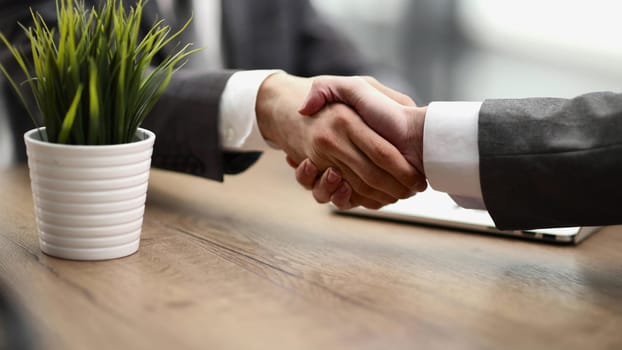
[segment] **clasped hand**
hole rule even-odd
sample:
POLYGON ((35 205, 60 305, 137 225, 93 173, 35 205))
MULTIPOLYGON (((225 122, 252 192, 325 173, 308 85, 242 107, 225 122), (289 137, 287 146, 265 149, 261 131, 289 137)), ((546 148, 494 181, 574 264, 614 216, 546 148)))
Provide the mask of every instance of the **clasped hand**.
POLYGON ((256 108, 258 125, 264 138, 284 150, 289 164, 296 168, 296 177, 299 183, 312 192, 315 199, 320 203, 332 202, 342 210, 358 206, 376 209, 424 190, 427 186, 422 164, 421 149, 425 110, 418 108, 410 98, 382 85, 373 78, 363 77, 333 77, 301 78, 278 72, 266 79, 259 91, 256 108))

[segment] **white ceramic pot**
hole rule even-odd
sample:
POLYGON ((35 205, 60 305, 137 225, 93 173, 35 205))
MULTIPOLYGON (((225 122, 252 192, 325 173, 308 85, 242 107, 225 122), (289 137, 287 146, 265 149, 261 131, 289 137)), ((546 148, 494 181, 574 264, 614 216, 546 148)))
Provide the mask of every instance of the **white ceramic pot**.
POLYGON ((80 260, 101 260, 117 258, 133 254, 139 247, 152 153, 155 135, 146 129, 138 129, 136 142, 126 144, 98 146, 81 146, 56 144, 41 140, 41 135, 45 138, 45 129, 41 128, 43 135, 36 128, 24 134, 25 140, 41 250, 48 255, 62 258, 80 260))

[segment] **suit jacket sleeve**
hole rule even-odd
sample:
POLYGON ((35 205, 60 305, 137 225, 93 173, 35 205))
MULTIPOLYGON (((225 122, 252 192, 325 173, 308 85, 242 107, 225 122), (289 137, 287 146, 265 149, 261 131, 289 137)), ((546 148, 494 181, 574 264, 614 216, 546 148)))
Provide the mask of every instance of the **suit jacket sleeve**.
POLYGON ((622 187, 619 182, 622 177, 622 94, 604 92, 588 94, 571 99, 539 98, 512 100, 489 100, 484 102, 480 111, 479 124, 480 179, 482 192, 486 206, 498 227, 505 229, 522 229, 540 227, 584 226, 618 224, 622 223, 622 187))
POLYGON ((231 154, 225 154, 221 149, 219 135, 219 117, 220 97, 229 78, 233 71, 221 71, 209 73, 182 69, 177 72, 163 96, 145 120, 142 126, 156 133, 156 140, 152 160, 153 166, 169 170, 177 171, 221 181, 224 173, 234 173, 244 170, 256 160, 258 155, 245 153, 231 154))
MULTIPOLYGON (((143 126, 155 132, 157 136, 154 148, 153 161, 154 166, 222 181, 224 173, 236 173, 244 170, 258 158, 258 153, 228 153, 221 150, 219 136, 218 121, 220 97, 233 71, 199 72, 181 69, 177 72, 163 96, 152 112, 147 117, 143 126)), ((55 26, 56 19, 55 4, 53 0, 38 0, 30 1, 0 0, 0 4, 4 10, 3 18, 0 23, 2 31, 7 34, 12 42, 19 45, 27 58, 30 50, 25 34, 17 25, 18 21, 26 26, 30 23, 29 6, 41 13, 50 26, 55 26)), ((20 135, 32 126, 25 114, 19 107, 16 96, 7 90, 5 85, 6 94, 9 98, 10 120, 18 153, 18 160, 25 157, 23 141, 20 135)), ((157 9, 154 1, 145 3, 142 30, 147 31, 157 16, 157 9)), ((2 62, 11 64, 12 60, 3 46, 0 52, 2 62)), ((97 6, 98 0, 87 1, 87 6, 97 6)), ((125 5, 133 5, 136 1, 125 1, 125 5)), ((33 100, 31 109, 35 109, 33 100)))

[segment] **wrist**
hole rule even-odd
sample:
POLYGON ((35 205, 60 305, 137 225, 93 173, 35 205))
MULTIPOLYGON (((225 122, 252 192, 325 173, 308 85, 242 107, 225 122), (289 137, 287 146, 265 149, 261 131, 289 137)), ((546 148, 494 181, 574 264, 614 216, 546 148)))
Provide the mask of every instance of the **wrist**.
POLYGON ((425 171, 423 163, 423 142, 425 118, 427 111, 427 106, 425 107, 407 107, 408 119, 407 148, 405 156, 410 163, 425 176, 425 171))
POLYGON ((278 72, 266 78, 258 91, 255 109, 257 118, 257 126, 263 138, 274 147, 280 148, 297 161, 302 161, 305 157, 301 149, 300 142, 305 136, 304 126, 306 117, 300 115, 298 111, 311 86, 311 79, 299 77, 282 72, 278 72))
POLYGON ((277 101, 279 96, 279 92, 278 88, 283 85, 283 80, 287 78, 287 73, 282 72, 278 72, 267 77, 260 86, 257 95, 255 107, 258 128, 262 136, 265 140, 278 146, 280 146, 276 125, 277 124, 273 117, 276 115, 276 110, 278 105, 277 101))

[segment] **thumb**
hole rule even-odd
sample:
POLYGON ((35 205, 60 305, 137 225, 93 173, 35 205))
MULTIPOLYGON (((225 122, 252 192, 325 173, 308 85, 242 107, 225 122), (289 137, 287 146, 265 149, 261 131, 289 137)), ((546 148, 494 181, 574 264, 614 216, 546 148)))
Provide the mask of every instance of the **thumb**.
POLYGON ((330 88, 328 84, 321 79, 323 78, 316 78, 313 82, 311 87, 302 105, 298 111, 301 114, 307 116, 311 116, 318 112, 327 104, 333 101, 329 98, 330 88))
POLYGON ((320 111, 326 104, 326 99, 320 90, 317 90, 313 85, 308 94, 298 112, 303 115, 310 116, 320 111))
POLYGON ((354 107, 358 103, 356 96, 355 89, 350 79, 339 77, 319 77, 314 79, 311 87, 303 103, 298 112, 303 115, 310 116, 318 112, 329 103, 340 102, 354 107))

